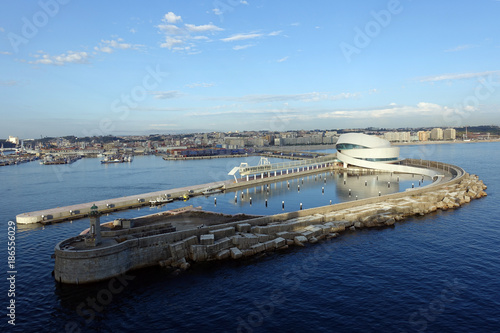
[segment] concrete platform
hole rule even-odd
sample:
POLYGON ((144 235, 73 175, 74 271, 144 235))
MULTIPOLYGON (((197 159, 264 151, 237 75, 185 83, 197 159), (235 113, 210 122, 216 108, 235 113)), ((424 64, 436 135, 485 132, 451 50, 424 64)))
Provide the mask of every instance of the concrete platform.
POLYGON ((147 193, 117 198, 79 204, 25 213, 20 214, 16 216, 16 222, 21 224, 44 223, 51 223, 82 218, 87 216, 90 211, 90 207, 95 204, 98 208, 98 212, 107 213, 115 211, 134 208, 149 205, 149 200, 154 200, 161 196, 166 196, 170 195, 171 199, 181 197, 185 194, 191 195, 200 195, 202 191, 210 187, 214 187, 223 185, 225 186, 231 184, 232 180, 215 182, 161 191, 147 193))

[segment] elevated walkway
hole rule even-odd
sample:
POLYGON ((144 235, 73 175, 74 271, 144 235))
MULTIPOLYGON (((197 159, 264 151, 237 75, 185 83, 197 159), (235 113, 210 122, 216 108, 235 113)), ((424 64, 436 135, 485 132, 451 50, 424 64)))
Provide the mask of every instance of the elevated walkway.
POLYGON ((261 176, 274 176, 298 172, 312 170, 333 165, 333 163, 338 162, 336 154, 328 155, 309 159, 305 159, 298 161, 274 163, 261 163, 256 166, 250 166, 246 163, 242 163, 239 167, 235 167, 227 174, 234 177, 237 182, 236 173, 239 172, 241 176, 247 176, 247 178, 251 175, 256 175, 261 174, 261 176))

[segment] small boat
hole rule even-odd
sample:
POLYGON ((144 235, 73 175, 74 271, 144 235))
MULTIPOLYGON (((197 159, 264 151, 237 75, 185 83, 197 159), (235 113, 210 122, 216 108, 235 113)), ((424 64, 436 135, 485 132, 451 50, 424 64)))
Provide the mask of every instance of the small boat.
POLYGON ((212 194, 219 193, 223 192, 225 190, 222 188, 209 188, 203 191, 202 192, 203 195, 207 196, 212 194))
POLYGON ((214 187, 210 187, 202 191, 202 194, 207 196, 212 194, 219 193, 223 192, 224 190, 224 186, 222 185, 214 187))
POLYGON ((162 197, 160 196, 154 200, 150 200, 150 205, 154 206, 156 205, 160 205, 174 201, 173 200, 173 199, 169 197, 162 197))

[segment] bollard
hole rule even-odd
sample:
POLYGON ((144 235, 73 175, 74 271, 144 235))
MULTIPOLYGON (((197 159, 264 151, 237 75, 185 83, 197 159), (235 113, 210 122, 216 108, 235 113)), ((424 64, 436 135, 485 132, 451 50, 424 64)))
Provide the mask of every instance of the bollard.
POLYGON ((252 198, 250 196, 249 201, 250 205, 252 205, 252 198))
POLYGON ((367 186, 367 181, 365 181, 365 186, 367 186))
POLYGON ((300 210, 302 210, 302 203, 300 203, 300 210))
POLYGON ((268 207, 268 199, 265 199, 265 207, 268 207))
POLYGON ((359 179, 359 173, 357 176, 357 179, 359 179))
POLYGON ((358 196, 357 195, 355 196, 356 200, 358 200, 358 196))
POLYGON ((332 200, 330 200, 330 206, 332 204, 332 200))
POLYGON ((215 207, 217 204, 217 200, 218 199, 214 198, 214 203, 215 207))
POLYGON ((397 182, 401 181, 400 180, 399 175, 397 178, 397 182))
POLYGON ((381 196, 381 192, 379 190, 378 195, 381 196))
POLYGON ((322 187, 322 192, 324 195, 324 187, 322 187))
POLYGON ((244 195, 243 190, 241 193, 241 197, 243 200, 244 195))
POLYGON ((298 192, 300 192, 300 185, 298 185, 298 192))
POLYGON ((376 179, 378 182, 378 176, 377 174, 376 179))
POLYGON ((285 204, 284 200, 283 202, 282 200, 282 210, 284 210, 285 204))
POLYGON ((234 201, 236 204, 237 202, 237 194, 235 194, 234 201))
POLYGON ((414 188, 414 183, 412 183, 412 188, 414 188))
POLYGON ((302 185, 304 181, 304 178, 302 178, 302 185))
POLYGON ((349 189, 349 196, 351 196, 351 189, 349 189))
POLYGON ((343 184, 344 182, 344 186, 346 184, 346 180, 344 178, 343 184))
POLYGON ((388 182, 388 188, 390 188, 390 182, 388 182))

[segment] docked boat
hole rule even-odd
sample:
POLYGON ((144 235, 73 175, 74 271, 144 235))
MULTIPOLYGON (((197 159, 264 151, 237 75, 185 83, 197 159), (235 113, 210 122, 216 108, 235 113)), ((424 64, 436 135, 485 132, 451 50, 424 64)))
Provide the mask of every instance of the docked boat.
POLYGON ((203 193, 202 194, 207 196, 212 194, 219 193, 223 192, 224 190, 223 185, 220 186, 214 187, 210 187, 201 192, 203 193))
POLYGON ((149 201, 151 206, 153 206, 165 204, 171 202, 173 202, 173 200, 171 197, 161 196, 159 198, 158 196, 155 200, 151 200, 149 201))
POLYGON ((121 163, 128 162, 132 162, 133 158, 132 155, 110 155, 112 156, 107 156, 102 160, 101 161, 102 164, 121 163))

